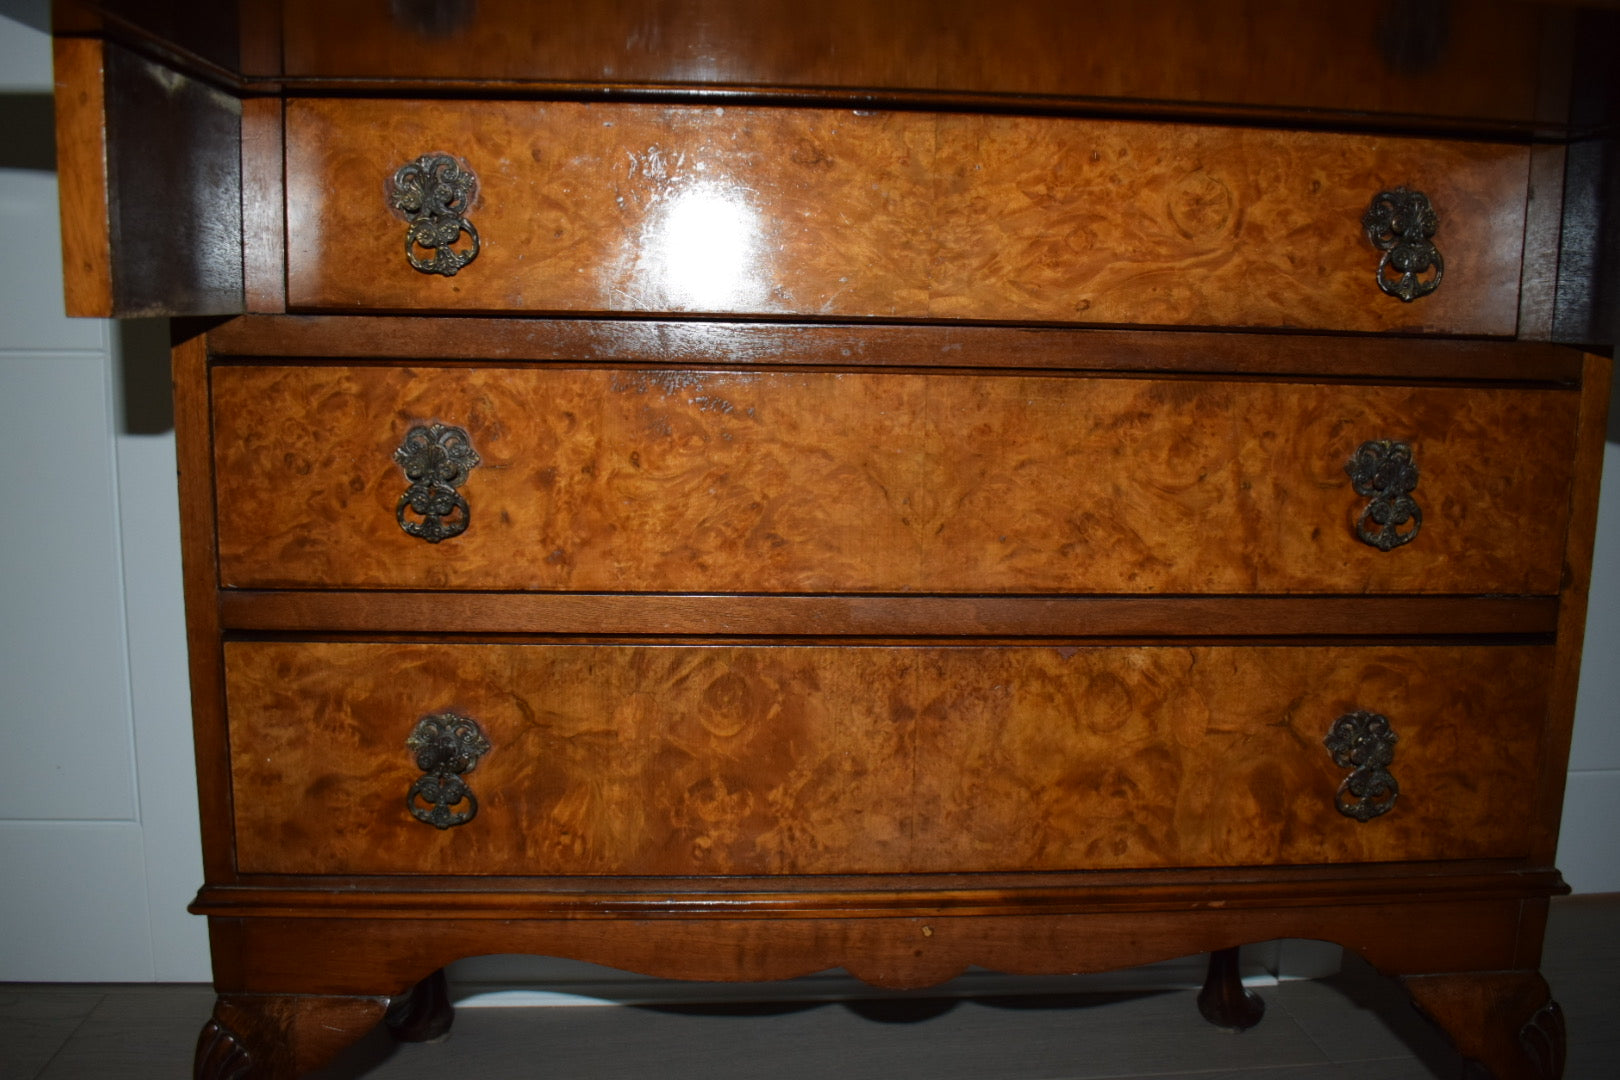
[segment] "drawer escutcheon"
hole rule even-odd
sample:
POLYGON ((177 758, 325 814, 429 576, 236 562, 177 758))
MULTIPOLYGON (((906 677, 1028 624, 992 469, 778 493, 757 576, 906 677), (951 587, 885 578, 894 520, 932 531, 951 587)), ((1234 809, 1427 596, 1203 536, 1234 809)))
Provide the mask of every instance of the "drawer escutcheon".
POLYGON ((405 253, 411 266, 419 272, 451 277, 476 258, 481 247, 477 230, 465 216, 476 196, 477 182, 475 174, 456 158, 441 153, 423 155, 397 169, 388 188, 391 207, 407 219, 408 225, 405 241, 405 253), (464 232, 470 244, 461 250, 453 247, 464 232), (431 252, 432 258, 422 258, 418 249, 431 252))
POLYGON ((1335 807, 1343 814, 1362 823, 1391 811, 1399 793, 1399 785, 1388 770, 1398 738, 1385 716, 1364 710, 1358 710, 1336 719, 1324 743, 1338 766, 1355 770, 1341 782, 1335 797, 1335 807))
POLYGON ((1419 483, 1419 472, 1408 443, 1392 440, 1377 440, 1362 443, 1345 467, 1355 492, 1371 499, 1359 515, 1356 523, 1357 537, 1365 543, 1386 552, 1410 542, 1417 536, 1422 524, 1422 511, 1411 494, 1419 483), (1410 521, 1410 529, 1400 529, 1410 521))
POLYGON ((393 456, 411 483, 396 505, 396 520, 407 534, 435 544, 465 532, 470 522, 470 506, 457 489, 466 482, 472 469, 481 463, 466 430, 457 426, 435 424, 412 427, 393 456), (420 520, 408 519, 407 511, 413 512, 420 520))
POLYGON ((477 813, 478 801, 461 776, 475 768, 479 760, 491 747, 488 739, 474 720, 451 712, 422 717, 417 723, 406 741, 424 775, 414 782, 406 798, 406 805, 416 819, 441 830, 470 822, 477 813))
POLYGON ((1377 193, 1363 218, 1363 226, 1369 239, 1383 253, 1376 274, 1377 283, 1383 292, 1408 303, 1432 293, 1440 286, 1445 262, 1431 238, 1438 229, 1438 216, 1424 193, 1402 187, 1377 193), (1431 271, 1432 277, 1423 277, 1431 271))

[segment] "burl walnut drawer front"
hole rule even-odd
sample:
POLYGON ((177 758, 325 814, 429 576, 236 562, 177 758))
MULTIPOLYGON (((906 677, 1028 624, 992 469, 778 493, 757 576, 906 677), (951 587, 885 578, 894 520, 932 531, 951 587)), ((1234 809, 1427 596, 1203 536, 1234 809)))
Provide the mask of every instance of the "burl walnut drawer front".
POLYGON ((1253 380, 1089 378, 785 371, 713 372, 612 369, 241 365, 216 368, 213 380, 221 580, 228 587, 332 587, 714 592, 1163 593, 1556 593, 1562 559, 1578 394, 1572 391, 1307 384, 1253 380), (467 453, 477 456, 457 477, 410 477, 428 454, 467 453), (1390 458, 1382 472, 1355 479, 1346 466, 1368 446, 1390 458), (1399 505, 1412 515, 1385 530, 1376 519, 1399 505))
POLYGON ((238 643, 226 645, 234 813, 240 869, 252 873, 706 874, 973 871, 1288 864, 1517 856, 1525 850, 1552 652, 1548 647, 862 647, 238 643), (1379 716, 1395 737, 1370 764, 1382 768, 1389 790, 1350 791, 1356 768, 1337 763, 1326 741, 1336 724, 1381 732, 1379 716), (419 757, 425 716, 440 734, 459 719, 474 722, 481 745, 469 770, 441 778, 419 757), (477 806, 456 795, 436 828, 433 795, 447 781, 463 783, 477 806))
POLYGON ((1030 117, 829 110, 521 102, 318 100, 286 103, 287 303, 298 310, 690 312, 1376 330, 1512 335, 1516 329, 1530 151, 1524 146, 1364 135, 1030 117), (1410 207, 1376 245, 1363 221, 1380 194, 1420 192, 1434 219, 1410 207), (1404 303, 1377 284, 1384 250, 1391 283, 1414 252, 1412 284, 1424 288, 1443 270, 1433 293, 1404 303), (441 155, 441 163, 401 174, 398 170, 441 155))

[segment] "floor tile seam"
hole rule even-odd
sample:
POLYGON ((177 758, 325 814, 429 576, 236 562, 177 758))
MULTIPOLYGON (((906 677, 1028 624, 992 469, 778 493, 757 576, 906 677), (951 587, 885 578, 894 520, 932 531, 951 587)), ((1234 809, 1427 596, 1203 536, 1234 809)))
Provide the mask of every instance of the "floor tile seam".
MULTIPOLYGON (((1313 1035, 1310 1029, 1288 1005, 1288 995, 1282 994, 1267 999, 1276 1001, 1311 1042, 1321 1050, 1328 1062, 1337 1065, 1361 1065, 1374 1062, 1389 1061, 1423 1064, 1423 1057, 1408 1046, 1403 1054, 1375 1053, 1369 1056, 1343 1056, 1332 1052, 1313 1035)), ((1369 1009, 1378 1019, 1403 1045, 1407 1041, 1391 1023, 1390 1014, 1385 1010, 1369 1009)), ((1347 1001, 1347 1007, 1360 1008, 1347 1001)))
POLYGON ((104 1003, 108 995, 103 993, 97 995, 90 1009, 77 1018, 77 1022, 71 1031, 64 1036, 48 1059, 26 1080, 39 1080, 46 1075, 54 1065, 63 1055, 73 1041, 91 1020, 91 1014, 104 1003))
MULTIPOLYGON (((1201 1077, 1210 1078, 1231 1077, 1242 1071, 1251 1071, 1260 1080, 1268 1074, 1276 1074, 1286 1070, 1360 1063, 1339 1061, 1326 1052, 1291 1013, 1286 1019, 1298 1033, 1304 1036, 1309 1046, 1316 1051, 1316 1060, 1292 1060, 1260 1065, 1224 1066, 1216 1069, 1202 1068, 1175 1068, 1164 1071, 1146 1072, 1136 1069, 1120 1072, 1079 1072, 1067 1071, 1059 1075, 1041 1080, 1196 1080, 1201 1077)), ((1409 1057, 1376 1057, 1369 1061, 1386 1060, 1405 1063, 1417 1059, 1409 1057)), ((1239 1031, 1230 1033, 1233 1039, 1250 1038, 1246 1032, 1239 1031)))
MULTIPOLYGON (((1313 1033, 1308 1025, 1303 1022, 1302 1018, 1291 1009, 1288 1003, 1291 995, 1284 991, 1272 993, 1264 996, 1268 1011, 1266 1016, 1271 1016, 1272 1008, 1279 1008, 1317 1051, 1322 1055, 1324 1062, 1335 1064, 1343 1064, 1313 1033)), ((1267 1023, 1264 1016, 1260 1023, 1267 1023)))
MULTIPOLYGON (((1165 1072, 1081 1073, 1068 1072, 1052 1077, 1043 1077, 1038 1080, 1202 1080, 1230 1077, 1238 1074, 1238 1067, 1224 1067, 1213 1069, 1197 1068, 1192 1070, 1180 1069, 1165 1072)), ((1417 1057, 1410 1056, 1384 1056, 1346 1061, 1329 1058, 1322 1062, 1300 1062, 1239 1067, 1257 1080, 1264 1080, 1269 1075, 1280 1075, 1292 1070, 1323 1065, 1360 1067, 1385 1062, 1396 1065, 1424 1064, 1417 1057)))

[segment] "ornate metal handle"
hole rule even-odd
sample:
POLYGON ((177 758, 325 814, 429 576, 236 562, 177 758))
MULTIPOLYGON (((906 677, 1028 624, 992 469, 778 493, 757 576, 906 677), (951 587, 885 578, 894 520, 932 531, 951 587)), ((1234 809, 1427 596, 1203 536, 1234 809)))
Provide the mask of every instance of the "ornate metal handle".
POLYGON ((445 153, 423 155, 399 168, 393 176, 389 191, 390 205, 409 222, 405 242, 405 254, 411 266, 421 273, 452 276, 477 257, 480 246, 477 230, 464 215, 476 197, 477 177, 458 160, 445 153), (454 246, 463 232, 468 236, 469 246, 458 250, 454 246), (423 259, 418 249, 431 252, 431 258, 423 259))
POLYGON ((1335 805, 1339 812, 1360 822, 1366 822, 1391 810, 1399 793, 1399 785, 1387 768, 1392 762, 1397 737, 1385 716, 1362 710, 1339 717, 1323 742, 1338 766, 1355 770, 1341 782, 1335 797, 1335 805))
POLYGON ((442 830, 467 823, 477 814, 478 801, 461 776, 475 768, 481 756, 490 749, 490 743, 474 720, 451 713, 443 713, 420 718, 405 744, 415 755, 417 766, 425 772, 411 787, 406 799, 407 808, 416 819, 442 830))
POLYGON ((468 433, 462 428, 435 423, 412 428, 393 456, 411 483, 396 506, 396 519, 406 533, 435 544, 464 532, 470 523, 470 508, 466 500, 456 489, 467 481, 471 469, 480 464, 480 458, 471 445, 468 433), (420 520, 408 519, 407 511, 414 513, 420 520))
POLYGON ((1434 292, 1439 286, 1444 268, 1443 258, 1431 239, 1438 227, 1438 217, 1425 194, 1402 187, 1377 193, 1363 218, 1363 225, 1369 239, 1382 253, 1376 275, 1380 290, 1407 303, 1434 292), (1424 277, 1431 269, 1433 277, 1424 277))
POLYGON ((1422 523, 1421 509, 1411 495, 1418 483, 1419 477, 1409 444, 1391 439, 1364 442, 1345 466, 1355 491, 1371 500, 1359 515, 1356 526, 1358 539, 1385 552, 1416 539, 1422 523), (1410 528, 1402 531, 1409 520, 1410 528))

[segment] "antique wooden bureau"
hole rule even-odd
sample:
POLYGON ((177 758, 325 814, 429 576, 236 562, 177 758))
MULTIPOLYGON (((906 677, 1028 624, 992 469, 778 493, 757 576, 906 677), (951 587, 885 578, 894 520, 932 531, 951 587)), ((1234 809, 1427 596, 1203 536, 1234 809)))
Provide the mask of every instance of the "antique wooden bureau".
POLYGON ((1205 1015, 1234 1027, 1259 1019, 1234 974, 1237 945, 1289 936, 1337 941, 1406 983, 1418 1005, 1501 1078, 1560 1075, 1564 1025, 1537 970, 1566 768, 1608 395, 1602 205, 1609 96, 1580 55, 1614 20, 1538 4, 1420 4, 1331 13, 1314 4, 1161 1, 1079 12, 1064 4, 691 4, 283 3, 58 7, 58 127, 69 309, 79 314, 174 314, 176 411, 205 872, 218 1006, 198 1045, 197 1077, 289 1077, 311 1070, 383 1018, 405 1039, 445 1030, 444 964, 471 955, 532 951, 694 980, 777 979, 839 966, 882 987, 927 986, 977 964, 1019 973, 1085 972, 1211 951, 1205 1015))

